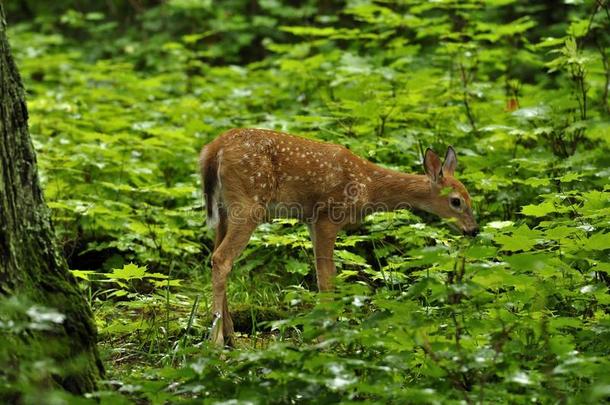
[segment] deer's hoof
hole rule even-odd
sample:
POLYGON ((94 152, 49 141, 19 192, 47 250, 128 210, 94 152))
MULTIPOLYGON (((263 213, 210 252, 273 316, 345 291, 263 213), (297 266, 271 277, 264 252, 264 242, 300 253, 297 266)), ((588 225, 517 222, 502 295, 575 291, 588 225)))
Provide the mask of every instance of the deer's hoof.
POLYGON ((222 317, 219 313, 215 313, 214 318, 211 329, 210 338, 211 342, 217 347, 221 348, 224 347, 223 321, 222 317))

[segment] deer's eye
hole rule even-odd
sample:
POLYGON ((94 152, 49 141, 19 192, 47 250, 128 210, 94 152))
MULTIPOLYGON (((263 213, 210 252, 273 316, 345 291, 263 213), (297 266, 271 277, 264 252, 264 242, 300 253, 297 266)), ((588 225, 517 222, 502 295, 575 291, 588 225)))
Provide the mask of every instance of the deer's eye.
POLYGON ((461 205, 461 199, 455 197, 450 199, 450 204, 455 208, 459 208, 461 205))

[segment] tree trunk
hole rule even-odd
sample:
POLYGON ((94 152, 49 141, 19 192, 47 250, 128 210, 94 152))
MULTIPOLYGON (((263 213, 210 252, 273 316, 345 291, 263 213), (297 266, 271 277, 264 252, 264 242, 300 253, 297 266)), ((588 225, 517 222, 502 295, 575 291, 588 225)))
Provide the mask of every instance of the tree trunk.
POLYGON ((11 393, 4 390, 7 383, 18 381, 24 386, 24 370, 39 367, 38 373, 43 381, 25 381, 25 385, 41 383, 79 394, 96 390, 96 381, 104 371, 96 346, 97 333, 91 310, 70 273, 57 245, 48 210, 44 202, 38 177, 35 153, 29 134, 24 89, 8 44, 3 6, 0 0, 0 299, 5 307, 0 307, 0 344, 11 344, 0 348, 0 392, 0 402, 8 397, 19 398, 19 389, 11 393), (6 334, 7 302, 17 303, 30 309, 21 313, 22 320, 32 318, 32 311, 40 311, 41 307, 53 309, 64 315, 55 318, 57 325, 49 330, 37 330, 31 327, 25 327, 17 332, 9 330, 6 334), (54 366, 28 365, 24 364, 29 360, 50 360, 54 366))

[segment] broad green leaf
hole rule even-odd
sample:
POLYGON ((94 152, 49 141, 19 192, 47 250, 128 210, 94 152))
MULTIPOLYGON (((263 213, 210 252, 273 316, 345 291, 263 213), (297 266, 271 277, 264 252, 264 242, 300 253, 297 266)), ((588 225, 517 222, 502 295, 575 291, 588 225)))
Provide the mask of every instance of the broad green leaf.
POLYGON ((537 205, 529 205, 522 207, 521 213, 525 215, 530 216, 541 217, 557 211, 558 210, 553 203, 549 201, 546 201, 542 203, 537 205))
POLYGON ((587 250, 603 250, 610 249, 610 233, 599 232, 594 234, 588 238, 584 242, 584 248, 587 250))
POLYGON ((121 269, 114 269, 112 273, 106 274, 106 277, 113 279, 122 280, 141 279, 147 275, 145 267, 140 267, 133 263, 125 264, 121 269))

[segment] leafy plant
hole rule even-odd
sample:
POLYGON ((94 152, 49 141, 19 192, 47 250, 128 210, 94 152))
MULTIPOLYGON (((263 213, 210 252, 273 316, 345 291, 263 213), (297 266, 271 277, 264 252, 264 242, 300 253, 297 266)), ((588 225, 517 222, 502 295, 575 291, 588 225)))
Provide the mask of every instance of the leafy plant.
MULTIPOLYGON (((90 399, 105 402, 135 401, 157 403, 233 401, 260 403, 368 401, 394 403, 597 402, 609 399, 608 378, 610 231, 608 84, 608 1, 564 2, 549 6, 512 0, 444 2, 406 1, 286 2, 137 1, 61 2, 27 2, 28 11, 12 3, 6 7, 19 23, 12 24, 11 42, 27 87, 31 127, 47 199, 65 253, 95 311, 109 373, 108 382, 90 399), (227 128, 240 126, 273 128, 344 145, 362 157, 404 172, 419 172, 424 148, 454 145, 460 156, 458 171, 468 187, 483 231, 477 239, 467 240, 420 212, 377 213, 366 218, 360 229, 341 234, 337 243, 338 290, 329 296, 316 295, 312 248, 305 228, 292 220, 279 220, 260 226, 232 271, 228 293, 238 334, 236 349, 219 353, 205 341, 211 324, 209 262, 214 232, 205 228, 196 158, 201 147, 227 128)), ((6 388, 27 393, 33 365, 17 380, 1 380, 6 388)), ((2 317, 9 341, 15 332, 2 317)))

